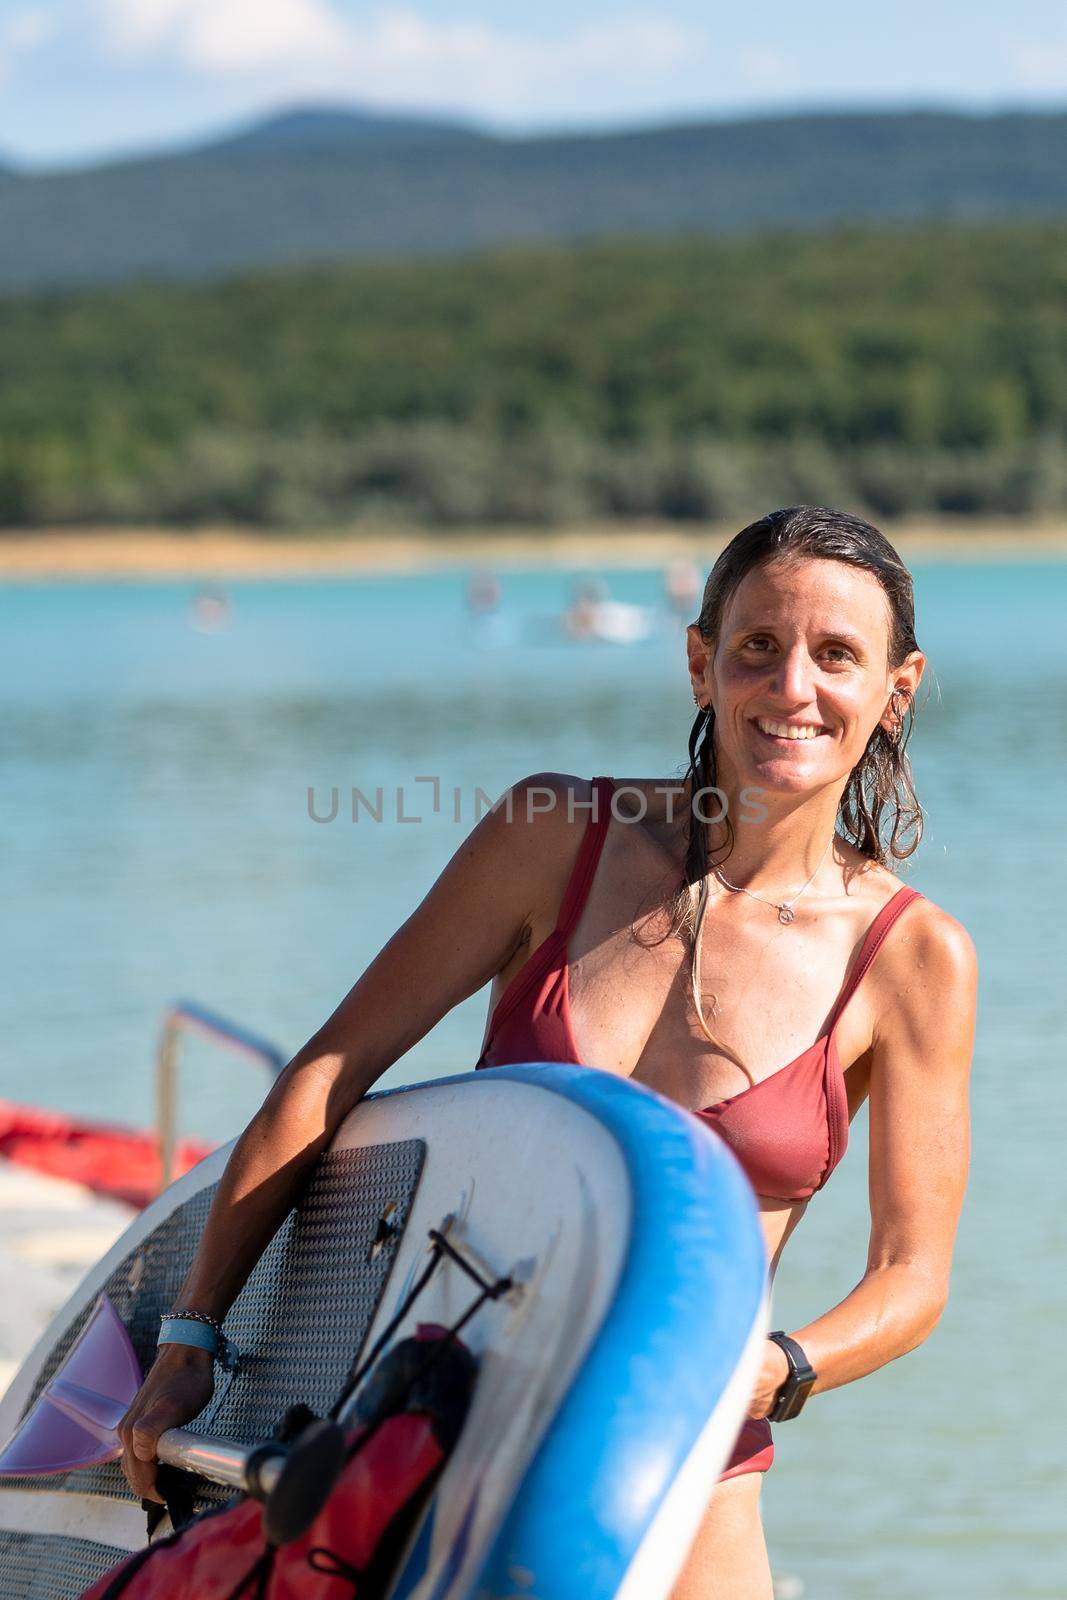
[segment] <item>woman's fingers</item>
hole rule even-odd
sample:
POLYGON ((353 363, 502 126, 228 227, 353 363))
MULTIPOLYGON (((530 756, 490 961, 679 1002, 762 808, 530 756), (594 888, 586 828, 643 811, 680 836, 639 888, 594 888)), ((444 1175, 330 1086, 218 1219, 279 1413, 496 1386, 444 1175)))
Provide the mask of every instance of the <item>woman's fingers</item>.
POLYGON ((187 1360, 178 1347, 167 1347, 178 1353, 160 1357, 118 1429, 119 1438, 123 1448, 122 1469, 133 1491, 142 1499, 162 1500, 156 1488, 156 1454, 160 1435, 170 1428, 181 1426, 196 1417, 212 1396, 213 1376, 210 1362, 187 1360))
POLYGON ((157 1468, 156 1453, 158 1438, 167 1427, 176 1425, 160 1406, 151 1406, 127 1427, 123 1438, 124 1450, 122 1461, 123 1470, 131 1487, 140 1498, 161 1501, 155 1486, 157 1468))
POLYGON ((133 1420, 124 1439, 123 1471, 138 1497, 161 1500, 155 1488, 157 1466, 156 1457, 159 1436, 169 1428, 178 1426, 190 1419, 200 1407, 191 1410, 172 1401, 153 1401, 133 1420))

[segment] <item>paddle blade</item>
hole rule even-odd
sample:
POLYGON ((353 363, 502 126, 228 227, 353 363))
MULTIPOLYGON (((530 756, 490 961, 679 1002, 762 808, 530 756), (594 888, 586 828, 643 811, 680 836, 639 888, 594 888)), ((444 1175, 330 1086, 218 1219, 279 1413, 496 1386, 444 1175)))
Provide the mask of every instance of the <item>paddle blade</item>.
POLYGON ((0 1477, 61 1473, 116 1459, 122 1452, 116 1429, 141 1385, 142 1375, 129 1335, 108 1297, 101 1293, 87 1323, 67 1357, 38 1398, 0 1454, 0 1477))

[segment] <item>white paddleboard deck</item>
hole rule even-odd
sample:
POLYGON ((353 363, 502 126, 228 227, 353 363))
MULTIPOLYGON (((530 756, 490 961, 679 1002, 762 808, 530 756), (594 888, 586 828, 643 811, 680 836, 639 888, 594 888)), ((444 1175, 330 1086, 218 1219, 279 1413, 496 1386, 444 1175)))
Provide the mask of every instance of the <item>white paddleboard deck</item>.
MULTIPOLYGON (((385 1328, 430 1257, 429 1230, 440 1229, 490 1278, 512 1277, 516 1289, 481 1308, 462 1334, 481 1365, 469 1419, 395 1582, 392 1600, 453 1600, 526 1594, 546 1600, 650 1600, 667 1595, 741 1425, 766 1324, 764 1245, 750 1191, 728 1150, 696 1119, 644 1088, 587 1068, 536 1065, 498 1069, 369 1097, 344 1122, 302 1203, 282 1227, 227 1318, 227 1331, 244 1358, 232 1383, 222 1379, 195 1431, 251 1443, 268 1436, 288 1405, 300 1400, 325 1413, 340 1391, 353 1357, 385 1328)), ((70 1348, 102 1289, 115 1303, 145 1367, 151 1362, 160 1312, 169 1308, 190 1259, 229 1149, 216 1152, 153 1203, 91 1272, 35 1348, 0 1405, 0 1440, 5 1439, 70 1348)), ((145 1518, 114 1463, 58 1477, 0 1481, 0 1600, 45 1600, 76 1594, 145 1537, 145 1518)), ((474 1285, 458 1266, 445 1260, 397 1332, 398 1339, 426 1320, 451 1326, 471 1301, 474 1285)), ((225 1492, 204 1484, 202 1501, 216 1504, 225 1492)))

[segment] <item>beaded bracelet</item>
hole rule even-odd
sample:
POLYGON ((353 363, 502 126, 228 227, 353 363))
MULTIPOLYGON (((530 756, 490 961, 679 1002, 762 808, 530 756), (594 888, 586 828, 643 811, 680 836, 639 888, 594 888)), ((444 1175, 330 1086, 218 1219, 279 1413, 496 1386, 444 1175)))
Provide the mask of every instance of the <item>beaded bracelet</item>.
POLYGON ((199 1322, 213 1328, 220 1338, 223 1334, 223 1328, 221 1320, 214 1317, 209 1314, 195 1310, 178 1309, 171 1312, 162 1314, 160 1318, 161 1323, 177 1319, 199 1322))

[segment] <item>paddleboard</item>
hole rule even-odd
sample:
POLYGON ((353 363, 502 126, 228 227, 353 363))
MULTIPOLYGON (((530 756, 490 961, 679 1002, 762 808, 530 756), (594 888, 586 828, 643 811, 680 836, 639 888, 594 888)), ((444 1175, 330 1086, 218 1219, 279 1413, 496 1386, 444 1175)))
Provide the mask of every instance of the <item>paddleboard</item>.
MULTIPOLYGON (((256 1267, 225 1323, 242 1359, 190 1430, 209 1439, 258 1444, 296 1401, 324 1414, 340 1391, 356 1352, 370 1350, 430 1262, 435 1231, 487 1280, 511 1279, 509 1292, 483 1304, 462 1332, 480 1367, 467 1424, 399 1567, 390 1600, 496 1600, 523 1594, 543 1600, 666 1600, 743 1420, 766 1329, 766 1259, 753 1195, 735 1160, 711 1129, 645 1087, 587 1068, 530 1063, 368 1096, 343 1123, 305 1194, 256 1267)), ((227 1149, 209 1155, 147 1208, 86 1278, 31 1353, 0 1405, 0 1439, 27 1437, 28 1421, 62 1385, 78 1343, 106 1293, 144 1369, 151 1363, 160 1312, 169 1308, 192 1257, 227 1149)), ((146 1538, 144 1515, 112 1459, 65 1472, 0 1477, 0 1596, 7 1600, 51 1600, 75 1595, 146 1538)), ((401 1339, 423 1321, 452 1325, 472 1300, 470 1274, 446 1254, 395 1334, 401 1339)), ((198 1504, 218 1504, 233 1490, 198 1479, 198 1504)))

